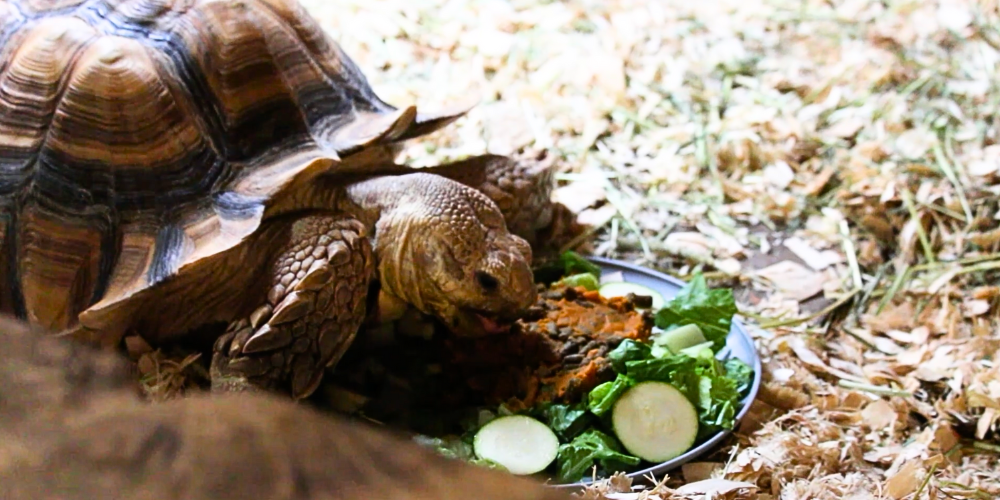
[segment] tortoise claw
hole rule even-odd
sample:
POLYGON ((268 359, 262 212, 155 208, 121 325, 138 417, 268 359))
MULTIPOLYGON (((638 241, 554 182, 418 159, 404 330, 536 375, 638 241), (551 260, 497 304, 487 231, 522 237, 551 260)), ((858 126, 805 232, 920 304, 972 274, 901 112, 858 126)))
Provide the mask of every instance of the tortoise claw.
POLYGON ((271 315, 274 309, 268 304, 264 304, 252 313, 250 317, 250 324, 252 328, 257 329, 263 321, 266 321, 271 315))
POLYGON ((314 309, 315 297, 315 293, 300 291, 293 291, 287 295, 283 301, 275 308, 274 313, 268 323, 272 325, 278 325, 300 319, 314 309))
POLYGON ((247 354, 251 354, 275 350, 288 346, 292 342, 293 338, 290 331, 284 328, 273 328, 268 324, 263 324, 261 328, 248 339, 242 349, 242 353, 247 354))

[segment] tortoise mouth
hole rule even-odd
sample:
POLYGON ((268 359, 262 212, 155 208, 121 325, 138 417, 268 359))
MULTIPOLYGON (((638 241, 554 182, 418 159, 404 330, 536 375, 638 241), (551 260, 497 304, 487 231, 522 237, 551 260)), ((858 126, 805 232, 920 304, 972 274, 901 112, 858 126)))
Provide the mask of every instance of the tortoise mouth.
POLYGON ((483 330, 489 334, 507 333, 513 325, 513 321, 504 321, 485 315, 474 312, 472 314, 479 320, 480 324, 483 328, 483 330))
POLYGON ((519 315, 504 315, 471 308, 465 308, 459 310, 448 324, 450 330, 456 335, 464 337, 476 337, 509 333, 516 322, 520 317, 519 315))

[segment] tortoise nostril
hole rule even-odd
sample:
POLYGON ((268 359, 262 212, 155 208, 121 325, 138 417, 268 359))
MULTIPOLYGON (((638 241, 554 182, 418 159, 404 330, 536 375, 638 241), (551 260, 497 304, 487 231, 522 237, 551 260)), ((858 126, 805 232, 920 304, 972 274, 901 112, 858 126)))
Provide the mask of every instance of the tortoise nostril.
POLYGON ((497 289, 499 284, 498 280, 493 276, 483 271, 475 271, 475 277, 479 285, 486 290, 493 291, 497 289))

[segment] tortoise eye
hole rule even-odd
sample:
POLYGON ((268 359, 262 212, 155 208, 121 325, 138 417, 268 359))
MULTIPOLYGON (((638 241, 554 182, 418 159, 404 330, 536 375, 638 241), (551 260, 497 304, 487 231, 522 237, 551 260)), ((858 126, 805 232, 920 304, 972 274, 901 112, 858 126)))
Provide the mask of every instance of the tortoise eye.
POLYGON ((485 272, 481 271, 475 271, 475 277, 479 285, 486 290, 491 291, 496 290, 499 284, 497 279, 493 276, 485 272))

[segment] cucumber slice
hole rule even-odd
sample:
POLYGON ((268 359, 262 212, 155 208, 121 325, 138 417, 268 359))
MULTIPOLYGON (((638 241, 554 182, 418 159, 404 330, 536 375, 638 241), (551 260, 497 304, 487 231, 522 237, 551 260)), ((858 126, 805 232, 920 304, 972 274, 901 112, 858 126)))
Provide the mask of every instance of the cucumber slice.
POLYGON ((655 358, 662 358, 667 357, 673 354, 667 347, 654 343, 651 347, 651 355, 655 358))
POLYGON ((700 328, 695 324, 691 323, 660 334, 654 339, 654 344, 666 346, 672 353, 679 353, 684 349, 708 342, 700 328))
POLYGON ((474 452, 479 458, 489 460, 502 466, 514 475, 525 475, 537 473, 548 467, 556 458, 559 445, 558 439, 554 432, 538 420, 522 415, 512 415, 494 419, 481 428, 474 437, 473 444, 474 452))
POLYGON ((698 358, 702 350, 707 349, 711 349, 714 343, 710 341, 709 341, 689 347, 683 349, 678 352, 684 354, 693 358, 698 358))
POLYGON ((690 449, 695 442, 699 429, 698 416, 692 403, 679 391, 667 382, 647 381, 635 385, 624 393, 616 403, 612 411, 612 426, 620 442, 633 455, 653 463, 663 462, 673 459, 690 449))
POLYGON ((664 306, 666 301, 660 293, 650 288, 638 284, 621 281, 623 282, 614 282, 602 284, 599 289, 599 294, 606 299, 614 297, 620 297, 625 296, 631 293, 642 296, 652 296, 652 310, 658 310, 664 306))
POLYGON ((623 273, 620 271, 614 271, 616 272, 602 274, 600 278, 600 284, 604 285, 603 284, 615 282, 621 282, 625 281, 623 273))

